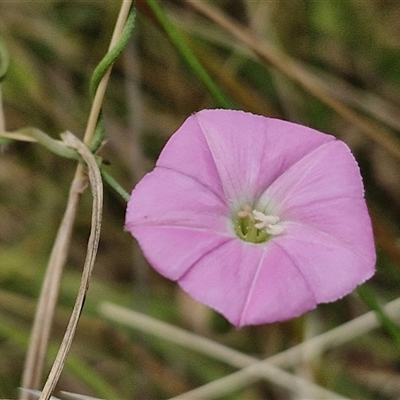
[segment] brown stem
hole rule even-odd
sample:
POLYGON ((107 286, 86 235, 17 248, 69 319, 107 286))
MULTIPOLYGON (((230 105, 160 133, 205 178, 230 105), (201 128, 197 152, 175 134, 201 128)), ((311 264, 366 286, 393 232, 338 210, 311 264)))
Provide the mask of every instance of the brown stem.
MULTIPOLYGON (((72 230, 81 194, 86 186, 86 176, 83 168, 80 164, 77 169, 72 183, 64 216, 56 237, 48 264, 40 295, 32 331, 31 338, 25 362, 22 380, 22 389, 39 389, 42 381, 44 366, 54 313, 57 302, 63 270, 68 252, 72 230)), ((88 144, 93 136, 111 69, 111 67, 103 77, 96 92, 84 137, 84 143, 88 144)), ((132 1, 126 0, 122 3, 110 46, 113 47, 121 35, 132 1)), ((25 390, 20 393, 20 400, 29 400, 30 396, 25 390)))
POLYGON ((325 87, 324 83, 300 63, 267 43, 262 43, 256 38, 245 28, 240 26, 217 8, 209 6, 207 2, 192 0, 185 0, 185 3, 197 11, 202 14, 229 33, 239 41, 246 45, 250 49, 262 60, 303 87, 308 92, 335 111, 344 118, 358 128, 365 135, 400 160, 400 145, 397 139, 387 131, 376 126, 371 120, 362 117, 357 113, 329 94, 325 87))

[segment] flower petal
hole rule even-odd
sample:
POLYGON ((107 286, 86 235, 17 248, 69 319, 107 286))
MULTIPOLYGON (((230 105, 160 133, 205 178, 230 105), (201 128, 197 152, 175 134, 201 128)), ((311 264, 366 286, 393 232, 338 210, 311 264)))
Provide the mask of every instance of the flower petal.
POLYGON ((156 163, 157 167, 162 167, 180 172, 191 177, 201 183, 223 199, 224 195, 219 175, 216 169, 214 161, 202 130, 199 125, 195 116, 189 116, 182 125, 171 137, 163 149, 156 163))
POLYGON ((130 231, 139 226, 175 226, 190 227, 196 229, 204 229, 208 231, 226 233, 229 224, 230 212, 222 200, 209 189, 194 179, 179 172, 158 167, 154 171, 146 175, 133 190, 128 204, 126 216, 126 229, 130 231))
MULTIPOLYGON (((289 223, 287 227, 287 233, 275 240, 276 245, 283 249, 291 258, 295 265, 306 281, 315 298, 318 303, 334 301, 346 295, 372 276, 374 272, 374 265, 368 257, 356 251, 349 245, 327 234, 321 232, 309 227, 294 223, 289 223)), ((359 231, 357 236, 363 236, 363 232, 359 231)))
POLYGON ((324 143, 334 140, 333 136, 325 135, 306 127, 272 118, 267 118, 242 111, 224 110, 203 110, 188 118, 167 143, 160 156, 157 165, 172 169, 187 174, 202 183, 220 196, 225 196, 228 202, 234 201, 244 203, 252 201, 260 195, 277 177, 309 152, 324 143))
MULTIPOLYGON (((283 204, 287 202, 291 205, 307 205, 322 200, 336 197, 357 198, 363 198, 364 192, 359 169, 355 160, 347 146, 341 141, 336 140, 326 143, 311 151, 302 158, 292 165, 290 169, 281 174, 277 180, 270 185, 261 198, 260 203, 272 197, 276 203, 283 204)), ((281 210, 285 207, 281 206, 281 210)))
POLYGON ((222 110, 204 110, 191 117, 196 119, 206 140, 217 170, 228 201, 252 202, 280 175, 308 153, 322 144, 334 140, 333 136, 325 135, 306 127, 280 120, 263 117, 240 111, 222 110))
POLYGON ((316 303, 312 292, 301 274, 292 261, 281 249, 272 242, 267 246, 248 244, 236 240, 232 240, 225 243, 198 260, 179 281, 179 285, 193 297, 221 313, 233 324, 238 327, 249 325, 274 322, 293 318, 315 307, 316 303))
POLYGON ((125 226, 138 241, 143 252, 150 263, 158 272, 172 280, 177 280, 204 254, 233 237, 234 233, 230 224, 230 212, 220 198, 196 180, 179 172, 158 167, 154 171, 146 175, 133 190, 127 209, 125 226))
MULTIPOLYGON (((193 266, 207 254, 229 241, 235 239, 222 235, 218 235, 211 232, 185 228, 177 228, 165 226, 136 226, 131 229, 132 234, 136 237, 145 256, 154 269, 167 278, 176 281, 186 274, 193 266)), ((207 286, 203 289, 207 291, 207 286)), ((210 268, 214 268, 213 264, 210 268)))
POLYGON ((261 208, 267 207, 281 217, 282 221, 296 222, 327 234, 339 241, 346 247, 359 254, 369 261, 368 272, 372 269, 376 259, 371 223, 365 201, 362 182, 358 166, 348 148, 343 142, 335 141, 323 145, 311 152, 283 174, 266 190, 258 202, 261 208))

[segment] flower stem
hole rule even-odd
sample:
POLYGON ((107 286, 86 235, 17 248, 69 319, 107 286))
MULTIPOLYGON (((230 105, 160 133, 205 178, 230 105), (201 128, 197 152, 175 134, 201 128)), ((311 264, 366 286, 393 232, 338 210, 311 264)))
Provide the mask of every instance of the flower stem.
POLYGON ((52 152, 63 157, 74 159, 80 159, 79 154, 73 149, 66 146, 62 141, 56 140, 50 137, 50 136, 38 129, 29 127, 30 128, 25 128, 21 129, 16 133, 20 134, 25 135, 32 138, 52 152))
POLYGON ((127 202, 128 202, 130 197, 129 193, 125 191, 119 183, 109 174, 102 167, 101 172, 101 174, 104 181, 111 187, 127 202))

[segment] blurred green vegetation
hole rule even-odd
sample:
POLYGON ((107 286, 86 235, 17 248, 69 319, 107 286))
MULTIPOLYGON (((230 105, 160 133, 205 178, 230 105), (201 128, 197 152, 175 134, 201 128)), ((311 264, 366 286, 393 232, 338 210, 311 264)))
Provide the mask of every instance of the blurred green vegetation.
MULTIPOLYGON (((360 164, 375 230, 378 253, 377 274, 367 285, 381 303, 399 297, 400 289, 400 179, 400 159, 378 144, 378 136, 386 134, 394 149, 399 146, 400 114, 400 2, 393 0, 296 0, 253 1, 249 0, 203 1, 205 5, 218 8, 241 29, 245 27, 255 39, 295 61, 321 81, 330 96, 377 128, 376 140, 285 75, 255 55, 251 48, 240 42, 217 23, 207 19, 183 1, 161 1, 161 14, 155 14, 145 0, 136 1, 138 13, 133 36, 114 66, 103 107, 107 140, 100 154, 110 164, 105 168, 128 191, 152 166, 165 142, 191 112, 227 104, 253 112, 298 122, 335 135, 349 144, 360 164), (166 17, 175 33, 165 28, 166 17)), ((139 310, 155 317, 198 332, 229 346, 261 358, 274 354, 314 335, 340 325, 368 310, 356 293, 336 303, 321 306, 309 316, 285 323, 234 330, 222 317, 195 307, 188 310, 187 300, 175 285, 161 278, 137 257, 138 251, 131 237, 123 230, 125 203, 112 189, 106 187, 103 226, 100 247, 92 282, 69 361, 56 389, 107 398, 166 398, 179 394, 235 371, 231 367, 157 339, 113 325, 100 317, 97 308, 100 301, 107 300, 139 310)), ((91 73, 107 51, 120 4, 116 1, 74 2, 53 0, 37 2, 0 2, 0 37, 10 54, 9 72, 1 86, 6 127, 8 131, 32 125, 56 138, 64 129, 83 136, 91 104, 89 86, 91 73)), ((57 156, 34 143, 12 142, 0 146, 0 398, 16 398, 37 298, 51 247, 64 210, 75 163, 57 156)), ((318 383, 345 396, 366 399, 397 399, 399 394, 400 352, 389 334, 381 328, 332 351, 308 366, 318 383)), ((90 224, 91 196, 87 191, 81 202, 55 319, 48 368, 62 337, 78 288, 90 224)), ((231 395, 225 399, 289 399, 287 393, 271 384, 260 382, 231 395)))

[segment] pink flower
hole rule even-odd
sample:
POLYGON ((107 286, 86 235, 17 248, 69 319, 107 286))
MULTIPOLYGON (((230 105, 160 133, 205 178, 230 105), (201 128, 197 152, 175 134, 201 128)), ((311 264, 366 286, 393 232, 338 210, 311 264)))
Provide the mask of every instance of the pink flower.
POLYGON ((189 117, 168 142, 162 152, 153 171, 146 175, 133 191, 127 208, 126 227, 138 241, 150 264, 162 275, 176 282, 194 298, 218 311, 237 327, 287 320, 313 309, 317 304, 338 300, 374 274, 375 252, 371 224, 365 201, 362 181, 357 163, 346 145, 332 136, 293 123, 232 110, 204 110, 189 117))

